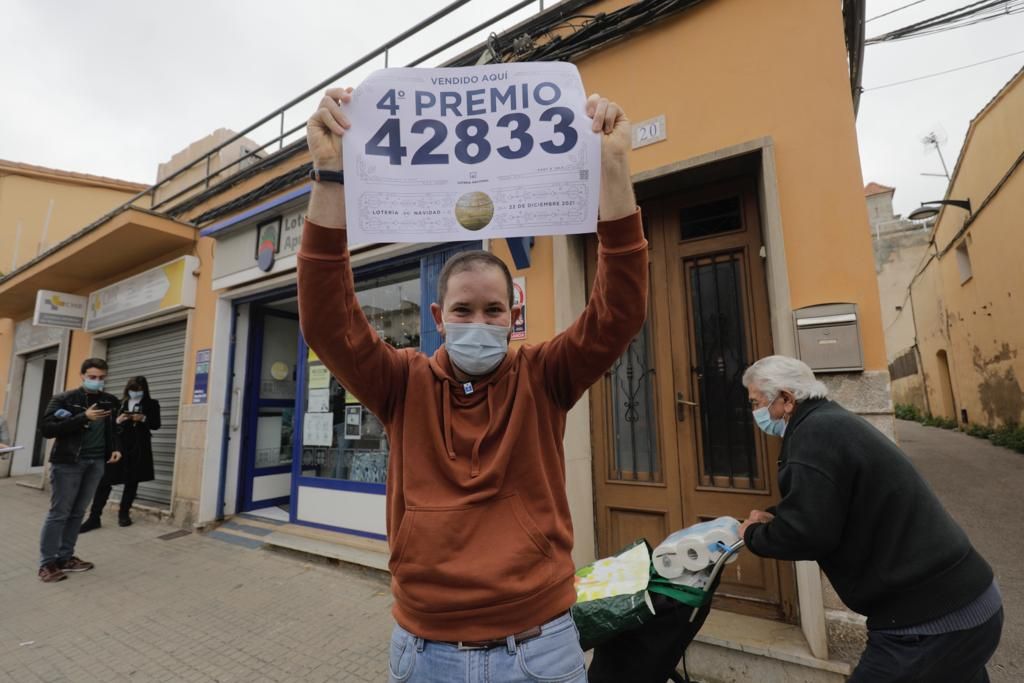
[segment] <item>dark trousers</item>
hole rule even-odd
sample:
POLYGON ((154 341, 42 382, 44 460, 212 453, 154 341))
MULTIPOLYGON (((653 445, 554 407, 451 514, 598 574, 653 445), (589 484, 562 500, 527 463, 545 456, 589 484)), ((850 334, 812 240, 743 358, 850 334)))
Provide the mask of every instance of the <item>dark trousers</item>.
MULTIPOLYGON (((110 496, 112 485, 108 479, 104 477, 97 488, 91 507, 90 517, 99 519, 110 496)), ((120 502, 119 515, 124 517, 128 515, 137 493, 138 483, 134 481, 124 482, 122 496, 120 502)))
POLYGON ((53 463, 50 467, 51 500, 50 508, 42 529, 40 543, 40 566, 70 559, 73 555, 84 513, 105 471, 104 458, 82 459, 73 463, 53 463))
POLYGON ((985 666, 999 644, 1003 623, 1003 610, 1001 609, 984 624, 972 629, 937 635, 893 635, 869 630, 867 647, 848 683, 988 683, 989 679, 985 666))

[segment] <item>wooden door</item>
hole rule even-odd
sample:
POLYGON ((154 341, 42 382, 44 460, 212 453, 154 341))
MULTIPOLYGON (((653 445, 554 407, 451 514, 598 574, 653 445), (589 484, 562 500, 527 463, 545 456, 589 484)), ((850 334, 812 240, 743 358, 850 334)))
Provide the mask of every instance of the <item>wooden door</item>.
MULTIPOLYGON (((758 358, 771 353, 770 324, 755 187, 752 179, 741 179, 677 193, 643 204, 651 257, 651 305, 645 331, 592 396, 594 432, 597 523, 600 554, 608 554, 640 535, 655 544, 672 530, 727 514, 742 519, 751 508, 764 508, 777 498, 777 440, 769 441, 754 425, 741 379, 743 371, 758 358), (636 461, 653 465, 637 473, 624 466, 636 461), (644 426, 653 433, 638 437, 644 426)), ((721 607, 757 616, 794 620, 796 600, 792 566, 745 553, 725 573, 716 598, 721 607)))

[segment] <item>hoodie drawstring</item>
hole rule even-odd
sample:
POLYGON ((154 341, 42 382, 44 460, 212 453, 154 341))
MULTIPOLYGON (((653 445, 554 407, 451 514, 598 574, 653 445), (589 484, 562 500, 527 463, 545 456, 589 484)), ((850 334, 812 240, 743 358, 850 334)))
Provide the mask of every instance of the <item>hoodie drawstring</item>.
POLYGON ((486 424, 481 434, 474 444, 471 459, 471 477, 475 477, 479 475, 480 469, 480 465, 479 452, 483 441, 488 434, 493 413, 492 397, 494 392, 488 390, 487 399, 487 403, 488 411, 486 424))
MULTIPOLYGON (((445 448, 449 459, 456 460, 453 438, 453 425, 452 404, 450 382, 445 381, 443 385, 442 432, 443 430, 445 448)), ((472 451, 470 476, 474 478, 480 475, 480 460, 479 453, 483 442, 489 433, 494 410, 492 391, 487 392, 487 419, 483 430, 479 437, 475 440, 472 451)))
POLYGON ((445 446, 449 459, 454 460, 456 459, 454 448, 452 433, 452 424, 451 401, 450 383, 444 380, 443 385, 443 427, 445 446))

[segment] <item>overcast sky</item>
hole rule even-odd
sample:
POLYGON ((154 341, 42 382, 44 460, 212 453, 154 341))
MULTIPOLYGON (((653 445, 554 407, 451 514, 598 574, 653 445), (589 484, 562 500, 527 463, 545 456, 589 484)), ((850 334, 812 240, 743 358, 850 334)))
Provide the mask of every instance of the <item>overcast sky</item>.
MULTIPOLYGON (((374 2, 307 0, 297 2, 190 0, 162 3, 115 0, 72 2, 57 0, 0 0, 0 158, 150 183, 155 181, 157 164, 219 126, 240 130, 444 5, 445 0, 378 0, 374 2), (348 17, 345 8, 359 7, 357 18, 348 17)), ((919 140, 935 129, 947 138, 942 148, 951 172, 970 120, 1024 63, 1024 54, 943 76, 875 91, 871 88, 965 65, 1024 49, 1024 14, 945 33, 867 48, 858 128, 864 178, 896 187, 896 211, 906 213, 921 201, 942 198, 946 180, 920 174, 942 172, 938 157, 919 140)), ((392 54, 391 65, 401 65, 511 4, 497 0, 478 0, 392 54)), ((869 37, 967 3, 963 0, 928 0, 867 25, 869 37)), ((867 0, 868 18, 907 4, 911 0, 867 0)), ((297 126, 309 113, 312 103, 297 108, 285 127, 297 126)), ((502 29, 537 11, 534 5, 499 24, 502 29)), ((266 127, 266 140, 278 128, 276 121, 266 127)), ((360 74, 384 65, 379 59, 360 74)), ((345 82, 359 82, 359 72, 345 82)))

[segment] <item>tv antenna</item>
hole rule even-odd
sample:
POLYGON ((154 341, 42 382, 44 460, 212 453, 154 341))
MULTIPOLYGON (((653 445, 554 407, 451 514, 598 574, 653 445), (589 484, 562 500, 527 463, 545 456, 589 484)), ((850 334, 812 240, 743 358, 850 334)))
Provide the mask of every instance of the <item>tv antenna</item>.
POLYGON ((950 180, 950 174, 940 147, 948 141, 948 137, 944 129, 940 125, 935 127, 926 135, 920 140, 926 150, 930 147, 934 147, 943 169, 943 174, 933 173, 923 173, 920 175, 936 177, 945 177, 948 183, 950 180))

